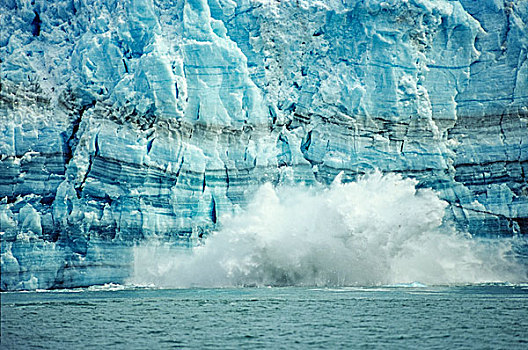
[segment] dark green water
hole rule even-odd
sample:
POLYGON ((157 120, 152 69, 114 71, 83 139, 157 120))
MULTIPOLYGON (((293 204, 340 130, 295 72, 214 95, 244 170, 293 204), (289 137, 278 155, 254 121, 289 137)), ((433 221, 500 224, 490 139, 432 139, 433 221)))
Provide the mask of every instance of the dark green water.
POLYGON ((137 289, 109 290, 83 290, 63 292, 22 292, 1 294, 1 349, 74 349, 97 348, 143 349, 186 348, 204 349, 211 348, 230 349, 283 348, 352 349, 356 348, 455 349, 528 349, 528 286, 479 285, 481 286, 407 288, 402 287, 321 289, 295 288, 185 289, 181 290, 137 289))

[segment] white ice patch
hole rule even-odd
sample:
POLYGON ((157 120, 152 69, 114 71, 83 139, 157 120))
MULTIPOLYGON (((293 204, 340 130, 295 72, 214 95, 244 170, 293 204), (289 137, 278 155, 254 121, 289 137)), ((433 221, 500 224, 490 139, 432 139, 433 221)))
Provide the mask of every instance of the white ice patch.
POLYGON ((392 174, 384 175, 376 172, 353 183, 343 184, 337 181, 328 188, 296 187, 274 187, 269 184, 263 185, 245 211, 222 219, 223 226, 208 238, 204 245, 195 248, 191 251, 177 250, 164 246, 149 245, 135 248, 135 273, 131 284, 153 284, 160 287, 211 287, 285 285, 314 286, 368 286, 420 282, 428 285, 509 281, 516 282, 526 280, 526 269, 508 258, 512 242, 504 240, 475 240, 456 232, 442 224, 446 204, 431 189, 415 189, 416 181, 392 174))

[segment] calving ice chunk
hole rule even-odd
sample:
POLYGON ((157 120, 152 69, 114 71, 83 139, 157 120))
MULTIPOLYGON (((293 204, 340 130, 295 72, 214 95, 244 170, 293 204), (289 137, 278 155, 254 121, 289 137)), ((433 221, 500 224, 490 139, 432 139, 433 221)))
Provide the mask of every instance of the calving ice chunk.
POLYGON ((280 186, 275 188, 268 183, 260 187, 244 211, 224 217, 218 230, 211 235, 204 244, 196 247, 191 251, 177 249, 169 245, 148 242, 135 248, 135 265, 133 277, 127 282, 139 285, 153 285, 170 288, 265 286, 357 286, 388 285, 418 282, 429 284, 458 284, 497 281, 523 282, 526 271, 522 264, 505 258, 504 254, 511 251, 514 240, 492 242, 472 239, 455 231, 451 226, 441 224, 446 204, 430 189, 415 189, 416 182, 394 174, 385 175, 375 172, 352 183, 343 184, 338 180, 328 187, 280 186))
MULTIPOLYGON (((155 242, 189 252, 194 247, 210 252, 207 259, 231 274, 226 283, 282 283, 269 275, 270 271, 290 271, 283 283, 351 283, 403 282, 420 275, 420 271, 399 274, 400 264, 419 257, 412 244, 432 245, 457 247, 458 238, 437 228, 451 225, 455 231, 480 236, 515 235, 527 233, 528 211, 527 49, 528 3, 520 0, 503 3, 495 1, 333 1, 129 0, 120 2, 96 0, 32 2, 13 0, 0 3, 0 136, 0 220, 3 290, 63 287, 122 282, 133 274, 135 246, 155 242), (370 282, 350 270, 341 270, 339 277, 327 273, 333 268, 325 262, 311 264, 321 274, 309 275, 295 264, 304 259, 329 260, 317 247, 343 245, 342 256, 345 262, 363 251, 365 265, 376 255, 368 247, 381 245, 383 261, 370 282), (265 249, 247 250, 247 261, 235 254, 230 258, 215 253, 215 243, 231 251, 230 238, 265 249), (293 186, 292 198, 302 197, 312 204, 309 218, 292 201, 286 206, 275 186, 293 186), (238 212, 255 213, 246 235, 235 228, 244 224, 228 217, 238 212), (377 175, 377 180, 356 180, 374 170, 400 174, 402 179, 377 175), (362 207, 350 194, 363 185, 371 189, 362 207), (269 269, 255 269, 258 254, 272 254, 269 269), (333 230, 320 211, 338 215, 342 228, 333 230), (408 178, 412 178, 418 189, 431 188, 418 205, 408 178), (299 253, 291 257, 280 253, 283 246, 299 253), (330 185, 340 172, 343 185, 330 185), (294 212, 273 224, 291 206, 294 212), (419 206, 431 212, 413 215, 419 206), (374 220, 372 208, 382 208, 374 220), (242 271, 253 277, 244 281, 242 271)), ((477 245, 461 254, 473 262, 482 259, 477 245)), ((445 267, 438 253, 422 263, 445 267)), ((476 274, 475 280, 495 278, 491 270, 476 274)), ((454 275, 453 280, 471 279, 469 269, 466 274, 454 275)))

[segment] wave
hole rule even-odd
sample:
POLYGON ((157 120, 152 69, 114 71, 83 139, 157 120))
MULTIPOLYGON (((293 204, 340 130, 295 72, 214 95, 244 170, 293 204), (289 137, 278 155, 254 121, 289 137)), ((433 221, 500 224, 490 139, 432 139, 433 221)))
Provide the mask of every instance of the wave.
POLYGON ((447 203, 441 200, 433 190, 416 188, 417 181, 394 174, 383 175, 375 171, 353 183, 342 184, 338 178, 330 187, 282 186, 262 185, 244 211, 221 217, 221 227, 210 235, 204 244, 191 250, 182 251, 165 244, 148 244, 135 248, 135 271, 130 283, 171 288, 257 286, 369 286, 417 283, 435 285, 494 282, 524 282, 528 280, 526 266, 517 260, 514 251, 516 244, 527 244, 522 238, 498 239, 476 239, 456 231, 443 219, 447 203))

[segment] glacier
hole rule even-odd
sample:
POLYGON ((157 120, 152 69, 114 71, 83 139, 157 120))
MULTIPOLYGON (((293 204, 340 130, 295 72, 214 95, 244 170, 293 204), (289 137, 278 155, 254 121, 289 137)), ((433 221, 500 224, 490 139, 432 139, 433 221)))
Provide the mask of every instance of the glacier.
POLYGON ((340 172, 343 182, 352 182, 375 170, 415 179, 419 188, 433 188, 446 204, 444 222, 454 223, 459 231, 481 236, 512 236, 528 234, 528 1, 335 0, 120 0, 4 0, 0 5, 0 191, 1 290, 64 288, 123 281, 131 275, 134 245, 144 241, 162 241, 185 250, 196 245, 221 223, 223 215, 243 209, 262 184, 331 184, 340 172))

